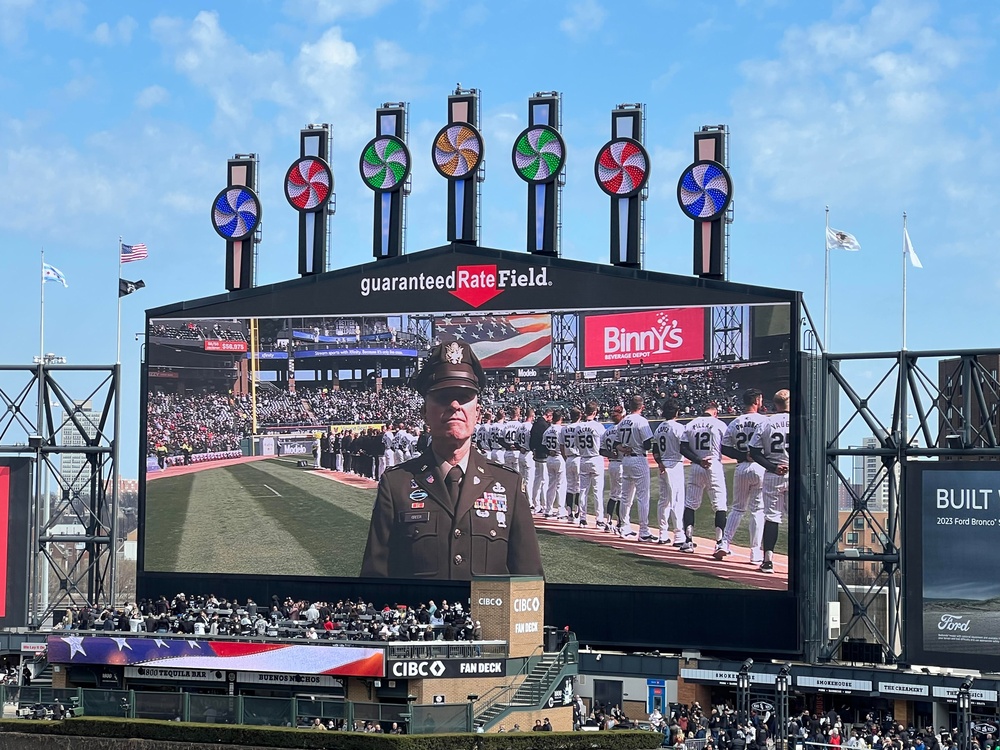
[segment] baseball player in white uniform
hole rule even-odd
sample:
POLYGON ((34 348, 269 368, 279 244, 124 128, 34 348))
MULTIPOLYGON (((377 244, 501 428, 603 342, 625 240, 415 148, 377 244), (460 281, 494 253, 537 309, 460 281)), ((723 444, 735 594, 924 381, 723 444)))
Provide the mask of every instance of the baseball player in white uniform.
POLYGON ((518 433, 520 432, 522 424, 520 418, 520 407, 514 407, 512 413, 512 418, 505 423, 502 438, 504 450, 504 465, 513 470, 518 472, 518 460, 519 456, 518 441, 518 433))
POLYGON ((400 422, 394 437, 393 442, 394 466, 404 463, 409 457, 406 451, 409 444, 406 438, 407 426, 404 422, 400 422))
POLYGON ((393 448, 394 433, 390 424, 386 424, 381 438, 383 449, 382 455, 379 456, 378 467, 378 476, 381 477, 381 475, 387 468, 391 468, 394 464, 395 458, 393 448))
POLYGON ((658 544, 673 544, 679 548, 685 541, 683 522, 685 492, 684 461, 679 448, 685 436, 685 427, 675 419, 679 412, 679 403, 671 398, 663 405, 663 415, 665 419, 657 428, 653 435, 652 446, 654 457, 659 469, 659 497, 657 511, 659 533, 658 544))
POLYGON ((595 500, 595 523, 600 527, 604 522, 604 458, 600 453, 605 428, 596 418, 599 407, 597 401, 589 401, 585 407, 585 420, 579 423, 577 429, 577 442, 579 454, 579 480, 580 484, 579 503, 579 522, 581 527, 587 526, 587 521, 590 491, 594 490, 595 500))
POLYGON ((493 415, 489 412, 484 412, 481 420, 474 430, 474 442, 478 451, 485 456, 489 457, 490 448, 489 443, 490 425, 493 415))
POLYGON ((493 461, 504 466, 505 460, 505 454, 506 450, 504 444, 503 439, 506 428, 506 413, 502 410, 498 410, 493 423, 490 428, 489 436, 490 442, 490 451, 487 456, 493 461))
POLYGON ((700 507, 705 492, 709 492, 715 513, 716 548, 720 548, 726 523, 728 499, 722 460, 722 441, 727 425, 717 418, 718 406, 714 401, 709 401, 705 406, 702 414, 689 422, 680 449, 682 454, 691 461, 685 492, 685 505, 683 521, 686 539, 680 551, 693 554, 695 546, 693 538, 696 510, 700 507))
POLYGON ((535 463, 530 448, 530 434, 534 419, 534 408, 528 408, 526 412, 526 419, 519 424, 516 434, 517 458, 517 469, 522 478, 525 491, 529 493, 534 484, 535 463))
MULTIPOLYGON (((607 522, 603 528, 608 532, 620 533, 621 518, 620 511, 622 496, 622 466, 621 457, 617 448, 618 426, 623 417, 623 407, 615 406, 611 412, 612 425, 606 429, 602 439, 601 455, 608 459, 608 466, 609 498, 607 506, 607 522), (613 522, 616 517, 618 523, 616 527, 613 522)), ((597 527, 602 527, 600 521, 597 527)))
POLYGON ((563 413, 561 409, 555 409, 553 413, 551 426, 545 431, 542 440, 543 445, 547 453, 546 467, 548 484, 546 493, 545 508, 545 516, 563 518, 567 516, 565 489, 565 459, 562 451, 560 434, 563 429, 563 413))
POLYGON ((723 453, 739 462, 733 476, 733 498, 732 507, 728 516, 721 546, 713 555, 719 561, 730 554, 730 546, 745 514, 750 513, 748 525, 751 553, 750 563, 763 563, 762 540, 764 517, 761 489, 764 469, 750 458, 749 452, 750 442, 761 423, 768 418, 760 412, 763 401, 763 393, 757 389, 748 389, 743 394, 744 412, 729 423, 723 439, 723 453))
POLYGON ((647 542, 653 539, 648 527, 650 480, 650 474, 646 454, 651 447, 652 433, 648 420, 641 415, 645 401, 641 396, 635 395, 629 401, 629 414, 619 423, 617 443, 619 451, 622 455, 622 483, 623 500, 621 529, 623 538, 635 537, 636 533, 631 528, 631 508, 634 500, 638 503, 639 515, 639 528, 638 541, 647 542))
POLYGON ((774 573, 773 554, 781 524, 787 511, 787 499, 789 466, 790 392, 786 389, 781 389, 772 398, 776 412, 760 425, 750 442, 750 457, 766 470, 761 484, 765 519, 762 540, 764 559, 759 569, 763 573, 774 573))

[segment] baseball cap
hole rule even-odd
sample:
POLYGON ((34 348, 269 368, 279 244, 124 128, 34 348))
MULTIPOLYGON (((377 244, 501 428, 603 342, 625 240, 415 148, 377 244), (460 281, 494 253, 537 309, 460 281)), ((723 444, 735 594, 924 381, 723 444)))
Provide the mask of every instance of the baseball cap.
POLYGON ((423 367, 410 378, 410 385, 424 396, 431 392, 448 388, 467 388, 478 392, 486 386, 485 372, 478 358, 469 344, 463 341, 453 341, 436 345, 431 351, 423 367))

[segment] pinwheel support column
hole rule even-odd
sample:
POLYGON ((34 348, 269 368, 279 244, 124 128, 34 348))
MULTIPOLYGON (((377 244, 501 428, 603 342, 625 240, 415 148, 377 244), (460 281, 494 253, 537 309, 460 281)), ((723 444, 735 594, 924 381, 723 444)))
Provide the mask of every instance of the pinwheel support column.
POLYGON ((678 201, 682 211, 694 221, 693 273, 703 278, 725 280, 727 276, 727 224, 729 220, 728 211, 732 200, 733 184, 727 169, 727 126, 706 126, 694 134, 694 161, 681 175, 677 189, 678 201))
POLYGON ((599 186, 611 199, 610 261, 612 265, 636 268, 641 268, 643 247, 643 208, 650 169, 649 155, 642 144, 644 127, 644 104, 621 104, 612 113, 612 139, 602 147, 595 162, 595 177, 599 186))
POLYGON ((527 252, 538 255, 555 256, 559 255, 559 239, 560 223, 559 204, 566 153, 566 146, 559 131, 561 115, 561 95, 557 92, 539 92, 528 100, 528 127, 516 138, 512 151, 512 161, 516 174, 528 184, 527 237, 527 252))
POLYGON ((407 131, 407 104, 401 103, 385 103, 376 112, 376 136, 363 149, 359 164, 362 181, 374 191, 373 232, 373 256, 378 259, 396 257, 402 254, 405 246, 405 199, 409 191, 409 180, 412 158, 406 143, 407 131))
POLYGON ((477 128, 479 117, 479 92, 475 89, 464 89, 459 86, 448 99, 448 124, 440 130, 434 140, 432 148, 432 159, 435 169, 448 180, 448 219, 447 238, 449 242, 479 244, 479 182, 482 178, 482 167, 485 154, 484 141, 477 128))
POLYGON ((285 196, 291 206, 299 215, 298 271, 301 277, 325 272, 329 244, 328 219, 335 205, 334 178, 329 162, 331 127, 327 124, 306 126, 300 133, 300 158, 289 167, 285 180, 285 196))
POLYGON ((255 251, 259 238, 257 234, 261 219, 261 205, 256 193, 257 167, 257 154, 237 155, 229 160, 227 170, 228 176, 227 187, 218 194, 213 202, 212 213, 213 228, 226 242, 226 271, 225 286, 227 290, 232 291, 253 287, 255 279, 255 251))

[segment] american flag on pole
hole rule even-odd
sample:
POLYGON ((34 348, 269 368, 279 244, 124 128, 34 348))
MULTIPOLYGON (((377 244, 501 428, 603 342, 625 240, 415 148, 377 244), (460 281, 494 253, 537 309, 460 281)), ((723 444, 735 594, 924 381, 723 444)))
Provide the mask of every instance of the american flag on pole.
POLYGON ((133 244, 134 245, 124 244, 121 245, 121 262, 124 263, 142 260, 148 257, 147 245, 143 243, 133 244))
POLYGON ((458 315, 440 318, 435 321, 435 338, 442 342, 461 340, 469 343, 485 369, 496 369, 534 367, 551 367, 551 351, 552 327, 550 314, 537 315, 458 315))

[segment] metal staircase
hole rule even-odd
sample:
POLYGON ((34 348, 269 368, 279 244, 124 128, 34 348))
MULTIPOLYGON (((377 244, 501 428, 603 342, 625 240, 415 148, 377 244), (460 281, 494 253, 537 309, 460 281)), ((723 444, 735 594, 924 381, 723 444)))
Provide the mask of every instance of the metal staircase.
POLYGON ((558 652, 544 653, 539 657, 532 657, 529 661, 530 669, 521 682, 516 679, 511 685, 501 688, 493 695, 484 696, 482 707, 475 711, 474 725, 486 731, 502 719, 513 713, 523 710, 531 710, 543 708, 556 687, 567 676, 576 674, 578 667, 578 644, 574 637, 558 652))

